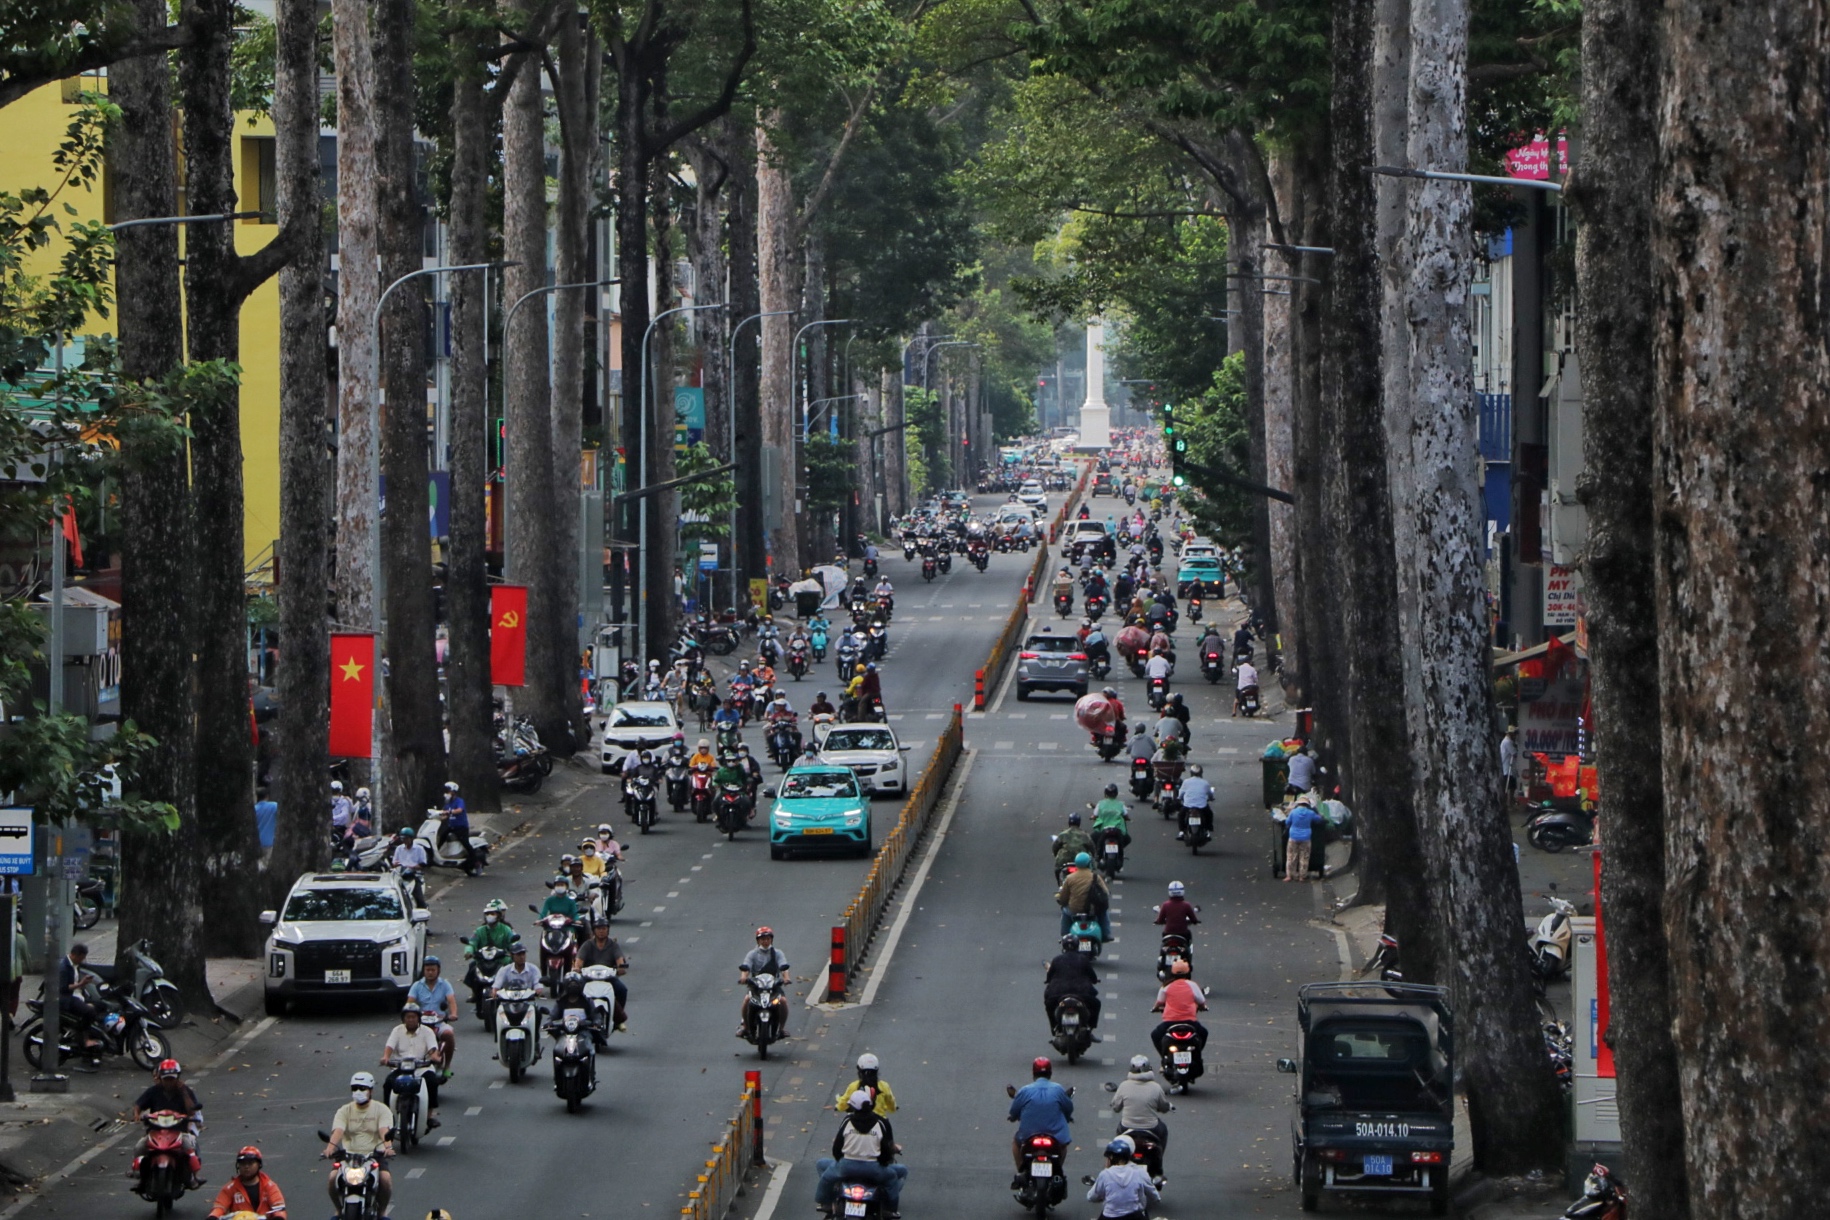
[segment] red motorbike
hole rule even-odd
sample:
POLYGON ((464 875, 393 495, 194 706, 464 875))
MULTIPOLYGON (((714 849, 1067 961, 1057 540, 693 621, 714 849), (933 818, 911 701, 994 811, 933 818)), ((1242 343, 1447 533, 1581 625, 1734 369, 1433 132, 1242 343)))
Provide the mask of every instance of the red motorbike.
POLYGON ((713 794, 711 769, 703 763, 693 767, 690 777, 689 804, 695 818, 701 822, 708 820, 712 811, 713 794))
POLYGON ((187 1115, 174 1111, 155 1111, 144 1115, 142 1120, 146 1130, 146 1150, 134 1159, 132 1169, 136 1182, 133 1192, 155 1205, 156 1215, 162 1217, 170 1213, 174 1205, 186 1192, 190 1178, 189 1153, 183 1142, 190 1120, 187 1115))

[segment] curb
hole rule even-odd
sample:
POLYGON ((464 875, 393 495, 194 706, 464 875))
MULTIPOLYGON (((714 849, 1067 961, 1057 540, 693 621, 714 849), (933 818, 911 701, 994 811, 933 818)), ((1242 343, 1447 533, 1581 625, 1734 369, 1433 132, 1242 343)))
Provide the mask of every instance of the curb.
POLYGON ((15 1102, 0 1104, 0 1170, 5 1186, 17 1188, 39 1181, 68 1164, 72 1156, 128 1129, 109 1099, 87 1094, 20 1093, 15 1102))

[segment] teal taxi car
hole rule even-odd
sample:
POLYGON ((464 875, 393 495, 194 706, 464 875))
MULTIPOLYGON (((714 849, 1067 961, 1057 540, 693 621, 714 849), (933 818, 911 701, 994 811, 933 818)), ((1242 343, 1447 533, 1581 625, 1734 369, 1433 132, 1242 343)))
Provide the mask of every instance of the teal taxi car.
POLYGON ((1224 589, 1224 573, 1221 561, 1215 556, 1196 555, 1183 557, 1177 568, 1176 585, 1177 596, 1184 598, 1198 592, 1204 597, 1218 596, 1224 589))
POLYGON ((850 768, 818 763, 796 765, 780 778, 769 820, 771 859, 781 859, 792 851, 833 851, 868 855, 872 849, 870 800, 850 768))

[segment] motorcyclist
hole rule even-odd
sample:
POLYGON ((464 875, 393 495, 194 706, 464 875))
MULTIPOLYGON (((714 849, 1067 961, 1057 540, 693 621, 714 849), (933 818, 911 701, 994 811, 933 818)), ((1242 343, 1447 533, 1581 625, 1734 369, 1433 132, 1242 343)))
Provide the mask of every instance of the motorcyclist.
POLYGON ((459 792, 458 783, 448 781, 443 785, 444 797, 443 810, 445 814, 437 834, 436 845, 440 850, 447 841, 457 841, 463 849, 463 865, 468 866, 473 858, 466 802, 459 792))
POLYGON ((1118 784, 1109 782, 1105 787, 1103 798, 1095 805, 1091 836, 1097 841, 1108 831, 1118 831, 1121 850, 1130 844, 1130 836, 1128 830, 1128 809, 1119 796, 1118 784))
POLYGON ((543 921, 554 914, 560 914, 575 922, 579 919, 579 910, 577 902, 570 894, 568 880, 562 879, 553 883, 551 891, 538 912, 539 919, 543 921))
POLYGON ((1163 714, 1180 722, 1182 729, 1180 736, 1186 741, 1188 740, 1191 721, 1191 713, 1185 703, 1183 696, 1179 693, 1172 693, 1168 698, 1163 714))
POLYGON ((1163 1050, 1165 1035, 1172 1025, 1183 1023, 1193 1025, 1195 1032, 1195 1049, 1197 1053, 1204 1047, 1208 1035, 1206 1028, 1197 1020, 1197 1014, 1207 1008, 1205 993, 1190 977, 1189 962, 1179 959, 1171 965, 1172 978, 1158 993, 1151 1011, 1163 1013, 1164 1019, 1156 1026, 1151 1035, 1152 1042, 1160 1054, 1163 1050))
POLYGON ((268 1220, 283 1220, 286 1215, 285 1198, 278 1186, 263 1170, 263 1157, 258 1147, 251 1145, 240 1148, 235 1161, 235 1174, 219 1191, 208 1217, 213 1220, 237 1213, 250 1213, 268 1220))
POLYGON ((885 604, 893 603, 894 590, 893 585, 887 576, 881 576, 873 591, 875 597, 881 602, 885 604))
POLYGON ((576 954, 576 964, 579 969, 592 966, 606 966, 614 969, 617 975, 610 980, 615 994, 612 1020, 615 1032, 627 1032, 626 1023, 627 988, 621 977, 628 970, 628 961, 617 941, 609 936, 609 922, 602 918, 591 921, 591 938, 583 943, 576 954))
POLYGON ((1200 922, 1196 908, 1185 899, 1185 886, 1179 881, 1171 881, 1167 887, 1168 899, 1156 908, 1155 924, 1162 927, 1164 936, 1174 935, 1187 938, 1192 936, 1191 928, 1200 922))
POLYGON ((870 663, 864 667, 864 673, 859 694, 862 704, 867 707, 872 699, 880 700, 882 696, 881 681, 876 664, 870 663))
MULTIPOLYGON (((394 1115, 387 1105, 373 1099, 374 1080, 371 1073, 359 1070, 350 1079, 351 1100, 338 1109, 332 1121, 330 1139, 322 1155, 329 1159, 340 1148, 351 1157, 363 1159, 374 1153, 379 1161, 377 1199, 379 1214, 389 1216, 393 1182, 387 1164, 393 1150, 388 1134, 394 1125, 394 1115)), ((340 1208, 341 1202, 337 1189, 340 1171, 333 1171, 327 1183, 327 1189, 334 1207, 340 1208)))
POLYGON ((701 766, 715 767, 717 763, 716 755, 712 751, 709 739, 701 738, 696 741, 695 749, 688 759, 688 768, 695 768, 701 766))
MULTIPOLYGON (((422 1007, 417 1001, 409 999, 401 1009, 401 1022, 389 1033, 378 1064, 385 1069, 398 1066, 402 1059, 412 1058, 422 1065, 439 1065, 441 1058, 437 1035, 421 1021, 422 1007)), ((426 1072, 422 1077, 428 1100, 426 1130, 430 1131, 442 1125, 438 1115, 438 1090, 441 1079, 440 1072, 426 1072)), ((383 1102, 388 1103, 390 1077, 384 1077, 383 1102)))
POLYGON ((1172 739, 1180 741, 1186 746, 1186 726, 1183 721, 1175 717, 1166 703, 1154 726, 1154 734, 1160 742, 1166 742, 1172 739))
MULTIPOLYGON (((181 1113, 189 1119, 180 1138, 187 1155, 189 1174, 187 1189, 198 1190, 203 1184, 197 1138, 203 1124, 202 1106, 194 1091, 182 1080, 182 1067, 175 1058, 167 1058, 158 1063, 156 1080, 137 1097, 132 1108, 133 1121, 139 1122, 148 1114, 167 1111, 181 1113)), ((139 1158, 149 1152, 149 1137, 143 1136, 137 1149, 134 1163, 137 1171, 139 1158)))
POLYGON ((1109 905, 1109 892, 1104 880, 1092 866, 1090 853, 1081 852, 1074 859, 1074 870, 1064 880, 1054 896, 1061 909, 1060 935, 1065 937, 1076 918, 1093 917, 1100 926, 1102 940, 1110 940, 1109 905))
POLYGON ((824 715, 831 716, 836 715, 837 710, 830 701, 826 692, 822 691, 817 693, 815 699, 809 709, 809 715, 814 716, 824 715))
POLYGON ((734 752, 726 752, 720 756, 719 765, 713 777, 713 785, 720 790, 727 786, 734 786, 740 789, 742 793, 741 799, 747 820, 753 806, 749 794, 749 773, 739 762, 738 755, 734 752))
POLYGON ((1083 591, 1086 597, 1090 598, 1094 597, 1109 598, 1109 588, 1103 568, 1095 568, 1085 581, 1083 591))
POLYGON ((716 684, 710 673, 702 670, 695 677, 692 684, 690 700, 691 706, 697 710, 700 730, 704 731, 712 726, 714 716, 719 705, 716 684))
MULTIPOLYGON (((772 928, 766 925, 757 927, 755 934, 756 948, 747 953, 740 962, 738 982, 746 988, 740 1007, 740 1021, 736 1033, 741 1039, 746 1032, 750 1007, 748 987, 752 975, 766 973, 774 975, 783 988, 790 982, 788 961, 774 946, 774 934, 772 928)), ((778 997, 776 1002, 786 1015, 786 1001, 778 997)), ((785 1022, 779 1026, 785 1038, 785 1022)))
POLYGON ((73 1027, 73 1037, 82 1039, 85 1049, 100 1045, 92 1029, 98 1010, 85 993, 89 983, 97 981, 100 977, 86 970, 88 951, 86 944, 79 942, 73 944, 65 957, 59 964, 59 1005, 63 1023, 73 1027))
POLYGON ((1217 625, 1210 622, 1207 626, 1197 645, 1197 654, 1204 659, 1209 656, 1223 657, 1224 639, 1217 625))
MULTIPOLYGON (((1211 783, 1204 778, 1201 764, 1195 763, 1189 765, 1181 784, 1178 799, 1185 810, 1200 812, 1202 826, 1211 833, 1213 826, 1213 812, 1211 806, 1214 791, 1211 783)), ((1178 830, 1177 839, 1183 839, 1185 832, 1178 830)))
POLYGON ((1017 1174, 1012 1183, 1012 1190, 1022 1189, 1025 1164, 1023 1149, 1026 1140, 1037 1135, 1048 1135, 1064 1148, 1071 1143, 1071 1123, 1075 1105, 1067 1090, 1052 1080, 1052 1064, 1046 1056, 1032 1060, 1032 1082, 1014 1093, 1007 1115, 1008 1120, 1019 1125, 1012 1143, 1012 1152, 1017 1174))
POLYGON ((860 1089, 849 1095, 846 1102, 847 1116, 833 1139, 830 1158, 819 1158, 816 1167, 820 1175, 815 1190, 815 1208, 829 1212, 840 1182, 853 1181, 874 1185, 883 1191, 883 1214, 886 1220, 899 1220, 899 1197, 907 1176, 907 1167, 893 1163, 900 1146, 895 1143, 890 1123, 875 1107, 870 1092, 860 1089))
POLYGON ((830 637, 831 625, 823 612, 818 612, 806 622, 810 642, 822 641, 830 637))
POLYGON ((1153 759, 1158 748, 1146 722, 1140 721, 1134 727, 1134 735, 1131 740, 1129 748, 1131 757, 1134 762, 1140 760, 1148 761, 1153 759))
POLYGON ((856 1063, 858 1077, 840 1091, 835 1100, 835 1110, 841 1113, 848 1113, 848 1104, 852 1095, 861 1090, 865 1091, 872 1099, 872 1105, 875 1112, 886 1117, 896 1111, 897 1107, 893 1092, 887 1082, 880 1079, 880 1064, 877 1055, 867 1052, 860 1055, 856 1063))
POLYGON ((1134 1163, 1135 1145, 1129 1138, 1121 1136, 1109 1142, 1104 1151, 1105 1166, 1089 1187, 1086 1197, 1088 1201, 1101 1201, 1101 1220, 1123 1220, 1148 1215, 1150 1204, 1160 1201, 1159 1192, 1144 1169, 1134 1163))
POLYGON ((739 699, 734 690, 731 698, 727 699, 714 714, 713 719, 715 729, 721 732, 727 730, 734 732, 740 731, 743 721, 743 712, 739 705, 739 699))
POLYGON ((737 754, 737 765, 745 773, 748 794, 752 811, 757 793, 763 785, 765 778, 761 764, 756 760, 747 744, 739 744, 737 754))
POLYGON ((490 984, 490 994, 493 999, 503 990, 514 989, 528 989, 543 997, 547 992, 538 969, 528 965, 526 944, 518 939, 509 946, 510 962, 499 969, 490 984))
POLYGON ((1068 815, 1066 829, 1055 837, 1052 845, 1057 875, 1072 864, 1076 856, 1082 853, 1090 853, 1092 849, 1092 839, 1082 828, 1082 817, 1077 811, 1068 815))
POLYGON ((1236 674, 1236 687, 1234 705, 1234 715, 1238 714, 1242 707, 1244 699, 1248 692, 1254 697, 1258 695, 1259 681, 1256 669, 1249 661, 1241 660, 1237 667, 1236 674))
POLYGON ((604 822, 597 827, 598 854, 605 861, 607 870, 615 865, 622 857, 623 849, 614 836, 614 832, 610 823, 604 822))
POLYGON ((1045 1012, 1052 1025, 1056 1007, 1062 999, 1072 996, 1081 1000, 1087 1006, 1090 1026, 1097 1028, 1101 1010, 1101 1002, 1098 989, 1099 979, 1090 959, 1078 953, 1064 950, 1056 955, 1046 967, 1044 999, 1045 1012))
POLYGON ((391 866, 403 873, 412 873, 413 896, 415 906, 423 908, 426 904, 424 892, 423 873, 429 860, 424 845, 417 841, 413 828, 403 826, 395 837, 395 844, 390 857, 391 866))
POLYGON ((647 661, 647 669, 643 682, 643 700, 657 701, 663 698, 664 690, 664 681, 658 658, 647 661))
POLYGON ((579 870, 587 881, 595 881, 602 878, 606 872, 605 860, 598 854, 596 838, 588 837, 580 841, 577 859, 579 870))
POLYGON ((479 951, 487 947, 499 949, 505 953, 519 937, 506 918, 507 904, 499 899, 492 899, 484 906, 482 921, 471 934, 465 955, 469 961, 465 982, 474 994, 480 992, 487 983, 478 972, 476 958, 479 951))
POLYGON ((1090 664, 1102 660, 1110 666, 1110 646, 1103 630, 1097 622, 1089 619, 1084 621, 1083 649, 1090 664))
POLYGON ((1235 630, 1233 637, 1233 652, 1235 656, 1249 655, 1254 647, 1255 637, 1248 621, 1242 621, 1235 630))
POLYGON ((333 780, 330 785, 331 795, 330 806, 331 826, 342 837, 347 838, 353 811, 352 803, 344 793, 344 785, 339 781, 333 780))
POLYGON ((440 1061, 444 1080, 451 1078, 455 1054, 458 1011, 455 989, 442 976, 442 963, 436 955, 427 954, 422 965, 422 977, 409 988, 408 998, 420 1004, 422 1022, 436 1034, 441 1053, 440 1061))
MULTIPOLYGON (((1156 1079, 1147 1056, 1135 1055, 1129 1060, 1129 1070, 1125 1080, 1114 1090, 1111 1108, 1118 1120, 1119 1130, 1150 1131, 1155 1137, 1159 1151, 1156 1167, 1160 1170, 1161 1161, 1160 1151, 1166 1150, 1168 1131, 1166 1124, 1159 1116, 1172 1108, 1164 1088, 1156 1079)), ((1159 1188, 1164 1182, 1160 1176, 1155 1181, 1159 1188)))
POLYGON ((1073 579, 1070 570, 1064 566, 1057 574, 1053 583, 1053 596, 1058 598, 1066 594, 1071 600, 1073 593, 1073 579))
POLYGON ((1145 676, 1148 681, 1161 680, 1166 683, 1171 675, 1172 663, 1166 651, 1156 648, 1153 643, 1151 652, 1145 666, 1145 676))

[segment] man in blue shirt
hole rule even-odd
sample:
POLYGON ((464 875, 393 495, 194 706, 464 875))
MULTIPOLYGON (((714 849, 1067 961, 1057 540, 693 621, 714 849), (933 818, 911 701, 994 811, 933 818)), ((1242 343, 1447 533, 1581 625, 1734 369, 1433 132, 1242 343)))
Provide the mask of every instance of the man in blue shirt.
MULTIPOLYGON (((1204 778, 1200 764, 1192 764, 1181 784, 1179 799, 1185 810, 1200 812, 1203 825, 1210 833, 1214 825, 1211 805, 1213 790, 1211 783, 1204 778)), ((1178 831, 1177 838, 1182 840, 1184 833, 1178 831)))
POLYGON ((1316 763, 1313 753, 1307 746, 1289 758, 1286 794, 1300 795, 1311 791, 1314 787, 1316 763))
POLYGON ((1048 1135, 1065 1147, 1071 1140, 1070 1124, 1074 1110, 1073 1100, 1065 1088, 1052 1081, 1052 1062, 1046 1057, 1039 1057, 1032 1062, 1032 1083, 1014 1093, 1007 1118, 1019 1126, 1011 1148, 1017 1173, 1011 1189, 1022 1189, 1025 1163, 1023 1148, 1026 1140, 1036 1135, 1048 1135))
POLYGON ((438 833, 436 845, 442 855, 442 849, 445 843, 454 840, 461 845, 463 852, 463 863, 466 867, 471 863, 472 853, 466 803, 459 793, 459 785, 454 782, 445 782, 444 787, 445 799, 443 808, 445 815, 438 833))
POLYGON ((1314 828, 1322 819, 1315 809, 1313 794, 1303 793, 1286 817, 1287 840, 1285 882, 1309 882, 1310 857, 1314 828))
POLYGON ((428 954, 423 963, 423 976, 409 988, 408 998, 421 1004, 421 1022, 435 1033, 443 1051, 441 1067, 443 1078, 448 1080, 452 1074, 452 1063, 455 1053, 455 1031, 458 1015, 455 992, 450 982, 442 977, 442 964, 437 956, 428 954))

